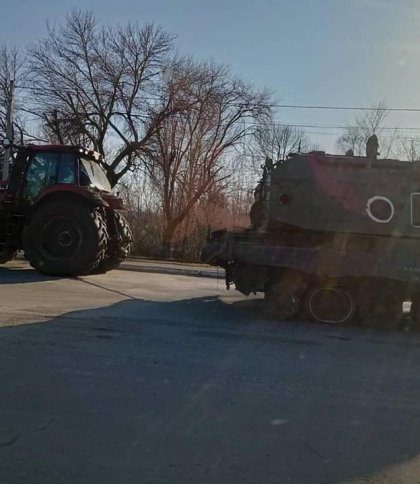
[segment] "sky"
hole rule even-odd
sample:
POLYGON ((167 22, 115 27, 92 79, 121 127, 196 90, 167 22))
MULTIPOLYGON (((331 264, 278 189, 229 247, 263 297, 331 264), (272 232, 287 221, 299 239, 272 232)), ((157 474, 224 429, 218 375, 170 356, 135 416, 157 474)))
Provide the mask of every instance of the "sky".
MULTIPOLYGON (((22 47, 45 36, 47 32, 47 21, 53 25, 63 21, 67 12, 74 8, 88 9, 104 24, 123 24, 129 21, 152 22, 177 35, 178 53, 190 55, 199 60, 211 59, 216 62, 228 65, 233 73, 262 88, 266 87, 272 91, 278 103, 287 105, 370 106, 384 99, 390 107, 420 108, 420 0, 122 0, 88 0, 79 2, 64 0, 0 0, 0 41, 22 47)), ((338 111, 289 109, 283 108, 275 115, 278 122, 317 125, 335 125, 351 124, 358 111, 338 111)), ((310 138, 323 149, 333 151, 340 131, 334 128, 307 128, 310 138)), ((388 126, 409 127, 420 128, 420 113, 392 112, 386 120, 388 126)), ((406 131, 406 136, 412 136, 415 131, 406 131)))

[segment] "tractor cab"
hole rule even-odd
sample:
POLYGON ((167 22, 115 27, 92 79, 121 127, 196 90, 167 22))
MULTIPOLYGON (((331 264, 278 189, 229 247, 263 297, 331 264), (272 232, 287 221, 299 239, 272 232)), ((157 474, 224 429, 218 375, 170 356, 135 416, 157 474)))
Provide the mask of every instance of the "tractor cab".
POLYGON ((88 191, 109 193, 113 190, 100 163, 100 158, 98 154, 78 147, 58 145, 29 145, 17 150, 12 168, 7 191, 8 199, 24 206, 30 206, 38 202, 44 197, 53 192, 62 191, 73 192, 86 197, 88 191))

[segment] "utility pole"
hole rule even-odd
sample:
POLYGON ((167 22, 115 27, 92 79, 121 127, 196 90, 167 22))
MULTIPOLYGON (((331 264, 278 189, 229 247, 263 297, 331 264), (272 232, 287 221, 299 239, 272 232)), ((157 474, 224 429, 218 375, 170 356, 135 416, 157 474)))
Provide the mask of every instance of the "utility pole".
POLYGON ((4 151, 3 167, 2 174, 2 179, 7 181, 9 174, 9 168, 11 156, 11 146, 13 134, 13 115, 14 93, 14 80, 10 80, 8 101, 7 102, 6 125, 6 134, 7 144, 4 151))

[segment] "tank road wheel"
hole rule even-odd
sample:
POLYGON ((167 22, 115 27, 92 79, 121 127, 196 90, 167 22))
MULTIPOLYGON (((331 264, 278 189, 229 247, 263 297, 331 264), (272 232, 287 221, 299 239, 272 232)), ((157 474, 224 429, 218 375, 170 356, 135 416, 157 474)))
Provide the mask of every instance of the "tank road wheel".
POLYGON ((366 290, 366 292, 360 296, 360 314, 361 322, 367 326, 371 326, 389 328, 398 326, 401 322, 402 316, 402 298, 399 293, 386 289, 383 290, 377 289, 373 291, 366 290))
POLYGON ((416 295, 411 298, 412 302, 411 306, 410 313, 412 324, 415 328, 420 328, 420 295, 416 295))
POLYGON ((40 207, 30 219, 24 230, 23 243, 26 257, 33 268, 41 272, 52 275, 67 275, 78 276, 87 274, 102 261, 105 255, 107 240, 107 230, 103 217, 97 208, 73 201, 55 200, 40 207))
POLYGON ((302 288, 305 282, 302 275, 300 273, 293 271, 285 271, 267 286, 265 293, 265 302, 266 312, 268 316, 283 321, 293 318, 299 311, 301 303, 301 298, 302 288))
POLYGON ((307 293, 305 300, 305 307, 307 314, 313 321, 318 322, 332 324, 344 324, 349 322, 355 317, 356 311, 356 303, 350 291, 346 288, 330 284, 321 284, 313 286, 307 293))
POLYGON ((274 285, 265 292, 265 302, 266 314, 270 317, 283 321, 288 320, 292 318, 298 313, 300 305, 300 299, 296 295, 290 294, 279 294, 276 290, 274 285))
POLYGON ((130 251, 133 240, 132 232, 127 221, 119 212, 112 211, 108 213, 108 232, 110 235, 105 256, 103 260, 99 263, 97 267, 92 270, 91 274, 101 274, 116 268, 126 259, 130 251))

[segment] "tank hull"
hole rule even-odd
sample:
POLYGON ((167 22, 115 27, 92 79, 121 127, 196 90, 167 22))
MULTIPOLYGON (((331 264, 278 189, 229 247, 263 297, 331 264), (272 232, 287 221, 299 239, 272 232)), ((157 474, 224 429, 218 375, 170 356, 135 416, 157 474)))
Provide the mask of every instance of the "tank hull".
POLYGON ((220 231, 213 234, 203 251, 203 260, 225 268, 227 288, 232 284, 243 294, 264 292, 269 309, 282 319, 303 314, 318 322, 342 323, 356 318, 377 323, 401 321, 403 301, 412 300, 414 322, 420 327, 420 163, 407 163, 396 160, 372 160, 360 157, 328 155, 320 151, 307 154, 290 156, 285 162, 266 163, 261 180, 254 193, 255 201, 250 214, 252 228, 241 233, 220 231))

